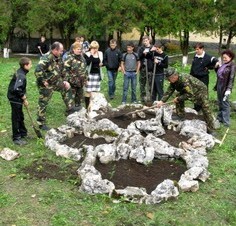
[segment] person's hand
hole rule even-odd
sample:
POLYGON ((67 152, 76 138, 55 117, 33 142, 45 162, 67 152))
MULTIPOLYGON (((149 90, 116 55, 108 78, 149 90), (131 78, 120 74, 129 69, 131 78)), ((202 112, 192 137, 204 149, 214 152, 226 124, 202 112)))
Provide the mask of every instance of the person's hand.
POLYGON ((70 87, 71 87, 69 82, 65 81, 63 81, 63 83, 65 87, 66 90, 70 89, 70 87))
POLYGON ((227 90, 224 95, 227 96, 229 96, 231 93, 231 91, 229 90, 227 90))
POLYGON ((28 106, 29 104, 30 103, 26 100, 28 99, 24 99, 23 104, 24 106, 28 106))
POLYGON ((48 87, 49 85, 47 81, 44 81, 43 83, 45 87, 48 87))
POLYGON ((154 58, 154 63, 158 64, 159 62, 160 61, 156 58, 154 58))
POLYGON ((156 47, 154 46, 153 46, 150 51, 156 51, 156 47))
POLYGON ((218 62, 215 64, 215 68, 221 67, 220 66, 220 62, 218 62))
POLYGON ((164 105, 164 102, 162 101, 157 101, 157 107, 159 108, 164 105))
POLYGON ((38 49, 41 49, 40 45, 39 47, 38 45, 38 49))
POLYGON ((180 102, 179 101, 177 96, 176 98, 174 98, 173 102, 176 103, 180 102))

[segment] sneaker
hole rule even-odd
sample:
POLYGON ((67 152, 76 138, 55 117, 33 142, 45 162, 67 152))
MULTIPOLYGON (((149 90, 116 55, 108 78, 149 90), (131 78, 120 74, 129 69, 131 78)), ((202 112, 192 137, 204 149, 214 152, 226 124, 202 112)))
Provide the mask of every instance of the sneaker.
POLYGON ((122 105, 126 105, 126 102, 122 102, 122 105))
POLYGON ((17 140, 13 140, 14 144, 21 146, 25 145, 28 143, 24 140, 20 139, 15 139, 17 140))
POLYGON ((34 138, 33 137, 29 135, 25 135, 20 137, 23 139, 29 140, 34 138))
POLYGON ((110 96, 109 99, 112 100, 114 99, 114 96, 110 96))
POLYGON ((138 102, 137 101, 133 101, 132 104, 138 104, 138 102))
POLYGON ((45 131, 49 131, 50 129, 47 125, 43 124, 45 125, 39 125, 39 127, 40 129, 45 131))

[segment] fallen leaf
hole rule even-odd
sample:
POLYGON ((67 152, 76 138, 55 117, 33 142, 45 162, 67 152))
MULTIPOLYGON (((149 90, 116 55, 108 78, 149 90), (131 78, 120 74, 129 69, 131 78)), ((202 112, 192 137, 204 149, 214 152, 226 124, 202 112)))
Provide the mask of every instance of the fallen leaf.
POLYGON ((146 213, 146 215, 148 218, 153 220, 154 218, 154 214, 149 212, 150 213, 146 213))
POLYGON ((13 178, 16 177, 16 174, 11 174, 10 173, 9 178, 13 178))

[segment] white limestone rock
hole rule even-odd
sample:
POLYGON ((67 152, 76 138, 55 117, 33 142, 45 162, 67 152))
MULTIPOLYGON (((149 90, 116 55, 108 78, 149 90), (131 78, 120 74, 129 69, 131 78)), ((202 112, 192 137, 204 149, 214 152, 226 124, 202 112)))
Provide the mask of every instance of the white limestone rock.
POLYGON ((129 145, 125 143, 120 143, 117 145, 116 152, 117 156, 116 157, 116 161, 118 161, 120 159, 128 159, 128 157, 132 149, 133 148, 129 145))
POLYGON ((99 146, 95 147, 95 152, 97 152, 97 156, 98 156, 101 163, 106 164, 112 161, 115 161, 116 157, 116 146, 113 144, 103 144, 101 145, 97 145, 99 146))
POLYGON ((199 182, 196 180, 188 180, 185 175, 182 175, 181 178, 178 183, 179 186, 182 191, 187 192, 187 191, 196 192, 198 189, 199 191, 199 182))
POLYGON ((176 198, 179 194, 178 188, 175 186, 173 181, 169 179, 167 179, 158 185, 157 186, 155 190, 151 192, 151 196, 158 197, 160 197, 162 199, 167 200, 171 198, 176 198))
POLYGON ((19 153, 15 151, 10 149, 11 148, 3 148, 0 152, 0 157, 1 157, 6 160, 9 161, 11 161, 19 157, 20 155, 19 153))

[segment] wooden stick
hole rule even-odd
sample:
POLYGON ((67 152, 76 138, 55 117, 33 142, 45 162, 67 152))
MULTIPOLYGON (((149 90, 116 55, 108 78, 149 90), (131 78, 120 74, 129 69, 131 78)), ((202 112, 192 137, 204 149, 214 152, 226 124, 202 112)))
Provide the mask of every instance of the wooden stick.
POLYGON ((223 137, 219 146, 221 146, 223 143, 228 133, 229 129, 228 127, 223 137))

